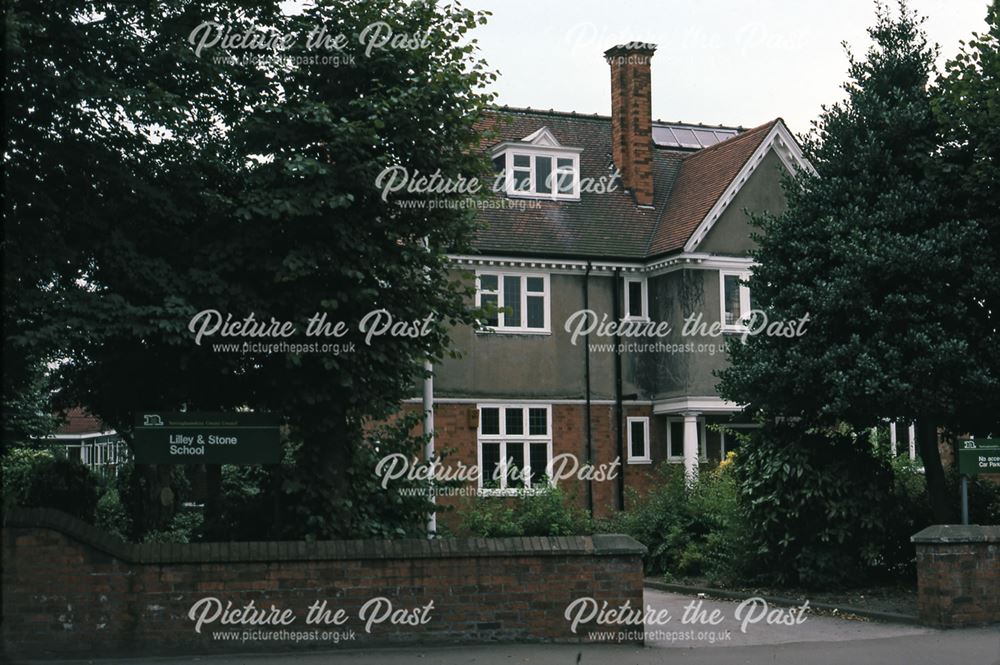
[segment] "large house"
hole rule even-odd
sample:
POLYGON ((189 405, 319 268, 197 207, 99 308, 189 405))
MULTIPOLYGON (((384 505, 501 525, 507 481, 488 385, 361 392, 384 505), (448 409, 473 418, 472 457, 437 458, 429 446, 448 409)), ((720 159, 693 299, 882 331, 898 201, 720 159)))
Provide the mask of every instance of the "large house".
POLYGON ((650 62, 656 46, 630 44, 609 49, 612 108, 611 117, 504 107, 490 114, 483 128, 499 138, 483 145, 504 183, 495 205, 483 206, 474 255, 453 255, 455 269, 476 275, 476 305, 497 308, 486 329, 454 328, 453 343, 463 354, 434 368, 433 412, 436 449, 453 449, 450 460, 479 468, 481 494, 506 494, 539 481, 553 458, 567 452, 598 467, 620 460, 617 480, 582 480, 569 487, 598 516, 622 507, 625 487, 648 488, 653 466, 665 461, 684 464, 691 475, 699 465, 719 460, 738 443, 733 430, 748 426, 737 405, 719 397, 713 372, 725 365, 725 338, 741 333, 753 298, 744 281, 752 264, 747 252, 754 246, 747 213, 783 209, 782 174, 810 166, 780 117, 752 129, 658 122, 651 118, 650 62), (668 323, 674 331, 664 336, 575 335, 583 309, 647 332, 642 323, 668 323), (721 336, 681 334, 686 319, 708 331, 714 324, 721 336), (595 184, 617 174, 617 186, 610 191, 595 184))

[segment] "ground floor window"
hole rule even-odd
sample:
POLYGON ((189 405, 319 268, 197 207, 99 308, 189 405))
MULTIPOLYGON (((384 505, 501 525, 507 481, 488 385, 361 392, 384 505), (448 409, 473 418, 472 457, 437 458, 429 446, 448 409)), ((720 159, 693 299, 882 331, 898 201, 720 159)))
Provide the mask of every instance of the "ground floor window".
MULTIPOLYGON (((681 463, 684 459, 684 417, 667 417, 667 455, 670 462, 681 463)), ((696 420, 698 436, 700 461, 707 461, 706 431, 704 418, 700 417, 696 420)))
POLYGON ((649 433, 649 417, 629 417, 627 420, 628 430, 628 462, 634 464, 651 463, 649 433))
POLYGON ((544 483, 551 472, 550 467, 552 456, 551 419, 551 406, 532 404, 480 404, 479 411, 478 443, 479 487, 486 493, 500 493, 537 487, 544 483))
MULTIPOLYGON (((67 443, 61 447, 62 454, 68 459, 80 462, 100 475, 112 476, 117 475, 119 468, 129 461, 130 455, 128 447, 116 433, 109 435, 101 435, 79 439, 68 439, 73 443, 67 443)), ((57 437, 57 442, 66 441, 57 437)))

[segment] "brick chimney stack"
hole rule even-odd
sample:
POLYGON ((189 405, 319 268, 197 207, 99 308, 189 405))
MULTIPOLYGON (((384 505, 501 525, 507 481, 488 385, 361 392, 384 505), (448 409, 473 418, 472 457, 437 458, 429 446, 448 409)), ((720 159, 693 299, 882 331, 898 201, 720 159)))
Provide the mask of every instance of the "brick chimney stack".
POLYGON ((612 154, 614 163, 620 172, 623 187, 631 191, 637 204, 641 206, 653 206, 653 169, 652 158, 650 61, 656 48, 655 44, 632 42, 607 49, 604 54, 611 70, 612 130, 612 154))

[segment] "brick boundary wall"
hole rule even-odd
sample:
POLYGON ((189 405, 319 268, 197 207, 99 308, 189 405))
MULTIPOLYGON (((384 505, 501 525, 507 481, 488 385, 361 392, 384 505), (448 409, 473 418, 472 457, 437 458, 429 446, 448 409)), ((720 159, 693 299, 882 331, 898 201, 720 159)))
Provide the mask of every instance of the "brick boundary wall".
POLYGON ((922 623, 939 627, 956 627, 1000 623, 1000 526, 934 525, 923 530, 910 538, 916 547, 918 587, 918 609, 922 623))
MULTIPOLYGON (((366 647, 387 644, 504 641, 588 641, 587 630, 619 629, 588 624, 573 634, 563 612, 571 601, 587 595, 614 608, 628 602, 632 608, 643 608, 642 545, 626 535, 378 541, 262 542, 187 544, 127 544, 62 512, 45 509, 14 509, 5 514, 3 528, 3 645, 8 657, 109 656, 228 652, 235 653, 299 648, 366 647), (199 635, 188 614, 194 603, 207 596, 240 608, 252 600, 257 608, 291 609, 297 619, 289 626, 204 625, 199 635), (429 617, 424 625, 373 624, 369 633, 358 614, 365 602, 382 596, 414 622, 429 617), (354 637, 283 640, 224 641, 213 633, 245 630, 346 633, 353 630, 354 637), (309 605, 326 600, 329 611, 346 610, 346 624, 319 627, 305 622, 309 605), (431 600, 434 608, 421 612, 431 600)), ((369 607, 368 616, 386 612, 384 604, 369 607)), ((642 625, 626 627, 641 633, 642 625)))

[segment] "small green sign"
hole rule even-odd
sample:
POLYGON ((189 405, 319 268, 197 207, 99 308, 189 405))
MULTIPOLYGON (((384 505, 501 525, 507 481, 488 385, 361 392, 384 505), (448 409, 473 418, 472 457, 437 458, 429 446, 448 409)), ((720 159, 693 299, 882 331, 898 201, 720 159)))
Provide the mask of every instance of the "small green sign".
POLYGON ((971 476, 986 473, 1000 473, 1000 439, 972 439, 959 441, 958 460, 959 473, 971 476))
POLYGON ((136 462, 152 464, 275 464, 281 460, 279 421, 270 414, 249 413, 173 412, 145 411, 136 414, 134 433, 134 449, 136 462))

